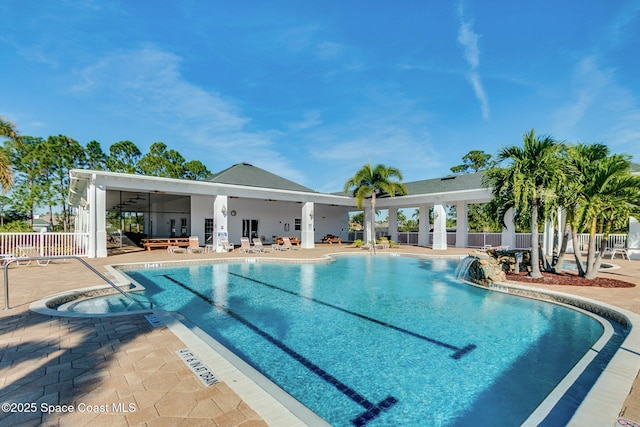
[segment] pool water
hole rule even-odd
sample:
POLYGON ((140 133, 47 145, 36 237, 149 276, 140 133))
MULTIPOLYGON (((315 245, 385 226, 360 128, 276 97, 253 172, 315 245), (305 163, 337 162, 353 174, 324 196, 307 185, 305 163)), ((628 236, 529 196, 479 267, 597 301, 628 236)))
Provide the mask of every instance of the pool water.
POLYGON ((512 426, 521 424, 604 332, 602 324, 592 317, 558 305, 480 289, 458 281, 454 276, 457 260, 369 257, 343 257, 326 264, 284 264, 248 263, 202 265, 125 271, 147 289, 144 294, 159 308, 180 313, 253 366, 332 425, 420 425, 425 426, 470 425, 512 426))
POLYGON ((126 312, 144 310, 149 310, 151 307, 149 300, 141 294, 131 292, 127 294, 135 301, 132 301, 119 293, 106 296, 100 296, 82 299, 73 302, 65 305, 65 310, 72 312, 79 313, 101 314, 126 312))

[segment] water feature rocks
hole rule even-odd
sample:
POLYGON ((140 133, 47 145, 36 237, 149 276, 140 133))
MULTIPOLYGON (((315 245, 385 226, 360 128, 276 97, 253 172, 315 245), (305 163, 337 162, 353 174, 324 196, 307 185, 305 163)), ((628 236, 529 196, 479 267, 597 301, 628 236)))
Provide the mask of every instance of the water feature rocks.
POLYGON ((468 255, 476 260, 468 267, 467 275, 470 280, 479 284, 486 285, 491 282, 496 283, 505 281, 506 275, 498 259, 486 252, 474 251, 468 255))

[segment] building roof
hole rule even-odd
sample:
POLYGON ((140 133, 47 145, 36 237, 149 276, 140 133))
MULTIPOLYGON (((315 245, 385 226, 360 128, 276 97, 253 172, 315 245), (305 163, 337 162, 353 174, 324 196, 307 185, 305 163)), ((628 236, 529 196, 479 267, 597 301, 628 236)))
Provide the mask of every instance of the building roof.
POLYGON ((234 165, 220 172, 213 174, 206 179, 206 181, 216 183, 265 188, 283 190, 308 192, 317 193, 315 191, 262 169, 243 162, 234 165))
POLYGON ((452 175, 440 178, 408 182, 403 183, 407 189, 407 195, 414 195, 429 194, 469 190, 474 190, 483 188, 482 184, 483 172, 473 173, 456 175, 452 175))

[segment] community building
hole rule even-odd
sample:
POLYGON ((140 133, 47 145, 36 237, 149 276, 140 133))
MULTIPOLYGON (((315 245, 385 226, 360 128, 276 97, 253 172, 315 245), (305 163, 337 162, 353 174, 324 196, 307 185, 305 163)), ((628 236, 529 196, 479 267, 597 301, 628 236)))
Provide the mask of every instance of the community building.
MULTIPOLYGON (((151 237, 197 236, 202 244, 209 244, 215 251, 223 251, 222 241, 239 242, 241 237, 258 238, 269 244, 280 236, 290 236, 299 238, 302 248, 311 248, 326 235, 338 236, 344 241, 348 240, 349 224, 349 212, 359 211, 353 196, 341 193, 321 193, 247 163, 238 163, 201 181, 187 180, 91 170, 72 169, 69 197, 69 205, 77 207, 76 232, 88 233, 88 257, 107 257, 107 241, 115 219, 136 217, 136 232, 151 237)), ((388 232, 392 240, 397 240, 398 231, 396 216, 398 209, 409 208, 419 209, 419 230, 416 244, 442 250, 447 249, 446 215, 445 206, 456 205, 458 222, 456 227, 455 246, 466 247, 468 243, 466 218, 467 206, 472 203, 485 203, 491 199, 491 191, 481 185, 482 174, 466 174, 405 183, 408 195, 378 198, 376 209, 388 209, 390 218, 388 232), (433 225, 429 221, 428 209, 434 208, 433 225)), ((374 232, 370 229, 371 209, 365 202, 365 240, 371 240, 374 232)), ((516 238, 513 229, 503 232, 503 245, 516 238)))

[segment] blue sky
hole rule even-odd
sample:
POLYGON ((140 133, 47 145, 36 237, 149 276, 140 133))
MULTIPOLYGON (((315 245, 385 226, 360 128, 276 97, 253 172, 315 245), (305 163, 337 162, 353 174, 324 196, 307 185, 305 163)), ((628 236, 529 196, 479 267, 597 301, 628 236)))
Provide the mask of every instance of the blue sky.
POLYGON ((115 141, 131 140, 145 153, 151 144, 160 140, 189 160, 199 159, 214 173, 243 160, 319 191, 335 191, 367 161, 399 167, 407 181, 444 176, 472 148, 494 154, 502 147, 521 143, 523 133, 531 129, 568 142, 603 142, 614 152, 630 154, 640 162, 640 0, 488 1, 243 1, 67 1, 5 0, 0 3, 0 114, 17 124, 21 134, 45 137, 64 133, 84 144, 97 139, 105 152, 115 141))

